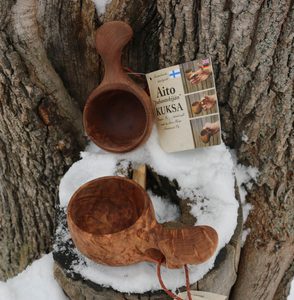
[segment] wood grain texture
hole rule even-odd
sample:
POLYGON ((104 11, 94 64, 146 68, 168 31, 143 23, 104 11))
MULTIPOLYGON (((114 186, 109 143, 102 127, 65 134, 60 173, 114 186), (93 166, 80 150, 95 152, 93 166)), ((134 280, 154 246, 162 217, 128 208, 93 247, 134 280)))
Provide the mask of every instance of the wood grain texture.
POLYGON ((216 250, 218 239, 216 231, 208 226, 184 226, 176 228, 164 224, 160 224, 156 221, 153 207, 150 198, 143 188, 133 180, 115 176, 109 176, 96 179, 89 182, 80 187, 72 197, 68 206, 68 226, 73 240, 77 248, 85 255, 96 262, 113 266, 128 265, 142 261, 159 262, 163 257, 168 268, 179 268, 186 264, 199 264, 210 258, 216 250))
POLYGON ((142 164, 133 170, 133 174, 132 179, 136 182, 145 190, 146 190, 147 176, 147 169, 146 164, 142 164))
POLYGON ((121 59, 122 49, 130 40, 133 34, 131 27, 127 24, 123 22, 114 21, 106 23, 99 28, 96 33, 96 49, 101 56, 105 67, 105 73, 102 83, 92 92, 87 101, 84 110, 84 126, 88 135, 99 147, 112 152, 126 152, 132 150, 145 142, 150 135, 153 123, 153 114, 152 103, 149 97, 142 88, 133 82, 123 71, 121 64, 121 59))

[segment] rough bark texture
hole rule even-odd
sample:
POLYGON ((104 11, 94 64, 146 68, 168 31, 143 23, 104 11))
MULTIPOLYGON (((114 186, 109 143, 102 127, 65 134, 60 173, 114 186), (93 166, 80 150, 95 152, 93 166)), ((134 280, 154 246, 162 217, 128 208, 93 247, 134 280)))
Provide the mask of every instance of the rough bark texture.
POLYGON ((284 276, 279 285, 275 293, 273 300, 287 299, 288 296, 290 292, 291 284, 292 281, 294 276, 294 264, 293 262, 289 269, 285 272, 284 276))
POLYGON ((96 17, 93 4, 88 0, 75 1, 55 0, 5 0, 0 2, 0 110, 0 158, 1 162, 0 191, 1 202, 0 211, 0 278, 6 278, 18 272, 40 253, 49 249, 54 225, 54 208, 56 201, 56 189, 59 177, 75 158, 81 143, 81 109, 88 93, 100 79, 101 71, 100 64, 93 45, 93 29, 102 22, 117 19, 129 21, 135 31, 134 39, 124 57, 125 64, 137 71, 147 71, 209 54, 213 59, 221 111, 223 135, 226 143, 235 148, 240 162, 257 167, 260 172, 259 180, 249 192, 247 198, 254 206, 246 225, 251 228, 251 232, 242 251, 241 261, 239 265, 237 283, 232 293, 231 299, 273 299, 276 291, 286 290, 294 254, 293 137, 293 86, 294 68, 293 41, 294 5, 293 0, 272 1, 268 0, 200 0, 156 0, 150 1, 112 0, 103 16, 96 17))
POLYGON ((0 4, 1 25, 0 38, 0 108, 1 112, 0 125, 0 163, 1 167, 0 178, 0 279, 2 280, 14 275, 23 270, 31 261, 50 249, 55 226, 55 208, 57 200, 57 193, 58 181, 65 171, 78 157, 78 151, 83 143, 81 121, 81 112, 64 87, 62 82, 48 59, 39 34, 36 17, 36 1, 20 1, 16 3, 5 1, 0 4))

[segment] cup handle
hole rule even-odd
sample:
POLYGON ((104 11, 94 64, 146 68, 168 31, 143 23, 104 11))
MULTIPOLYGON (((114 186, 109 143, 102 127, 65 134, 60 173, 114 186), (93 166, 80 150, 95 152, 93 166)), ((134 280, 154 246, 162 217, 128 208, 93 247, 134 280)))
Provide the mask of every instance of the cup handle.
POLYGON ((193 226, 178 228, 169 228, 163 225, 161 228, 158 238, 158 246, 160 250, 165 256, 166 265, 170 268, 178 268, 182 267, 186 264, 199 264, 209 259, 214 253, 218 244, 218 236, 216 231, 211 226, 193 226))
POLYGON ((131 39, 133 35, 133 31, 131 27, 126 23, 121 21, 115 21, 111 22, 107 22, 97 29, 96 34, 96 47, 97 51, 100 55, 104 63, 105 67, 105 71, 104 80, 109 82, 118 81, 120 76, 124 77, 124 73, 121 64, 121 59, 122 51, 125 46, 131 39))

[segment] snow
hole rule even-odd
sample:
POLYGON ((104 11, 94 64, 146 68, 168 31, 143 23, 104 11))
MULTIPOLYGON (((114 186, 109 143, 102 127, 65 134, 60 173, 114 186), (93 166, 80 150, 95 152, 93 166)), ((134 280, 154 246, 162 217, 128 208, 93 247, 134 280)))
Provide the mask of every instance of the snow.
POLYGON ((102 155, 100 156, 89 153, 82 153, 83 159, 75 163, 68 171, 64 177, 61 181, 59 191, 60 205, 65 206, 73 193, 76 190, 83 184, 95 178, 100 177, 106 176, 114 173, 116 164, 116 161, 114 157, 110 155, 102 155))
POLYGON ((112 1, 110 0, 92 0, 95 4, 96 10, 98 15, 100 15, 104 14, 106 9, 106 5, 110 3, 112 1))
MULTIPOLYGON (((178 192, 178 196, 182 199, 188 199, 191 203, 191 212, 197 219, 196 225, 210 225, 218 231, 219 241, 217 249, 213 257, 206 262, 199 265, 189 266, 191 283, 195 282, 202 278, 214 265, 215 258, 219 251, 230 241, 237 223, 238 202, 235 198, 234 187, 235 182, 234 173, 234 165, 230 152, 224 144, 207 148, 175 153, 166 153, 159 147, 157 131, 154 127, 151 137, 145 145, 131 152, 123 154, 114 154, 103 151, 91 142, 81 155, 82 159, 73 165, 64 176, 60 184, 60 206, 65 209, 71 196, 80 185, 94 178, 109 175, 114 175, 116 164, 122 160, 131 161, 133 165, 146 163, 156 170, 159 174, 167 177, 171 180, 176 179, 181 188, 178 192)), ((72 267, 74 272, 80 272, 85 278, 104 286, 110 287, 121 292, 140 293, 161 289, 156 274, 156 264, 144 262, 130 266, 118 267, 112 267, 95 263, 85 257, 76 249, 76 252, 80 258, 72 267)), ((176 219, 179 213, 177 207, 164 200, 148 191, 154 205, 158 222, 162 222, 176 219)), ((167 287, 173 290, 186 284, 183 270, 173 270, 162 268, 162 276, 167 287)), ((64 232, 64 243, 69 238, 69 234, 64 232)))
POLYGON ((180 211, 178 207, 174 204, 170 203, 168 200, 153 194, 151 191, 147 191, 150 197, 155 211, 156 219, 159 223, 162 223, 172 221, 177 219, 180 215, 180 211))
POLYGON ((249 167, 239 164, 237 164, 235 168, 236 170, 236 176, 237 182, 239 189, 241 201, 243 203, 245 203, 247 193, 246 188, 249 189, 252 187, 252 180, 256 182, 258 175, 259 177, 259 173, 258 169, 250 166, 249 167))
MULTIPOLYGON (((191 284, 200 279, 213 267, 215 258, 220 249, 228 243, 233 233, 236 223, 238 205, 234 193, 234 171, 236 174, 239 187, 244 189, 244 184, 250 189, 250 181, 258 176, 257 170, 234 164, 231 153, 223 144, 210 148, 172 154, 164 153, 158 145, 156 129, 154 130, 147 144, 143 147, 127 154, 109 154, 90 143, 81 155, 81 160, 77 162, 70 168, 61 181, 59 194, 61 207, 65 210, 69 200, 74 191, 82 184, 94 178, 114 174, 116 165, 118 161, 127 167, 129 159, 133 164, 148 163, 159 173, 166 176, 170 179, 176 179, 182 187, 178 194, 183 199, 188 198, 192 201, 191 208, 191 213, 197 217, 197 224, 205 224, 213 226, 218 232, 220 240, 216 254, 208 261, 198 266, 189 266, 191 284), (121 162, 121 158, 126 160, 121 162)), ((154 264, 144 262, 130 266, 120 267, 113 267, 97 264, 83 256, 78 250, 74 249, 79 258, 72 267, 74 272, 80 272, 84 277, 104 286, 110 286, 118 291, 127 292, 142 292, 160 289, 157 278, 154 264)), ((37 260, 24 271, 6 282, 0 282, 0 300, 31 300, 35 299, 42 300, 63 300, 67 299, 62 290, 54 279, 53 272, 53 261, 52 254, 48 254, 37 260)), ((164 222, 174 220, 179 216, 179 208, 170 202, 148 191, 155 210, 158 222, 164 222)), ((163 279, 169 289, 173 290, 185 284, 184 270, 170 270, 162 267, 163 279)), ((70 233, 59 224, 57 231, 65 242, 70 241, 70 233)), ((294 283, 290 294, 287 300, 294 300, 294 283)), ((242 190, 242 201, 245 205, 246 191, 242 190)), ((251 231, 247 229, 243 234, 243 238, 251 231)))
POLYGON ((7 282, 0 282, 0 299, 3 300, 53 300, 64 300, 68 299, 64 294, 58 284, 55 280, 53 276, 53 261, 52 254, 47 254, 49 255, 44 255, 41 259, 37 260, 25 270, 12 279, 7 280, 7 282))
POLYGON ((243 247, 247 238, 247 237, 250 233, 251 229, 250 231, 250 228, 247 228, 243 230, 242 234, 241 243, 241 247, 243 247))
POLYGON ((293 278, 291 285, 290 293, 287 299, 288 300, 294 300, 294 280, 293 278))
POLYGON ((245 143, 248 142, 249 138, 248 137, 243 130, 241 140, 245 142, 245 143))
MULTIPOLYGON (((0 282, 0 299, 3 300, 36 300, 34 299, 43 300, 69 300, 63 293, 62 290, 54 279, 53 274, 53 260, 51 252, 50 254, 44 255, 41 259, 37 260, 31 265, 26 268, 26 270, 6 282, 0 282)), ((140 265, 133 271, 139 271, 137 279, 143 283, 144 283, 145 277, 144 271, 146 271, 146 267, 140 265)), ((294 281, 292 281, 290 293, 287 300, 294 300, 294 281)), ((95 276, 95 271, 91 274, 87 274, 89 275, 95 276)), ((91 273, 89 269, 87 273, 91 273)))

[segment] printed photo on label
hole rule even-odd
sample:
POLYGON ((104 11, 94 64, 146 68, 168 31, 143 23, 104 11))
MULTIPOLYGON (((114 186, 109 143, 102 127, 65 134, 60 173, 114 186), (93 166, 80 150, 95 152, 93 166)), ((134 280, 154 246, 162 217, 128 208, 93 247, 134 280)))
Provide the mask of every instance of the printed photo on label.
POLYGON ((197 59, 198 60, 168 67, 163 69, 146 74, 146 78, 148 83, 150 94, 154 107, 154 116, 158 131, 159 141, 163 150, 167 152, 175 152, 216 145, 221 143, 219 110, 211 60, 210 58, 197 59))
POLYGON ((195 146, 196 147, 206 147, 220 144, 221 142, 221 138, 220 134, 221 132, 219 115, 217 113, 216 115, 212 115, 205 117, 190 120, 195 146))
POLYGON ((184 63, 180 66, 185 94, 199 91, 209 89, 214 87, 213 74, 212 64, 209 57, 204 59, 200 59, 195 61, 184 63))
POLYGON ((205 91, 187 95, 186 100, 190 118, 191 118, 208 115, 217 113, 218 111, 217 97, 215 89, 211 89, 206 91, 205 91))

